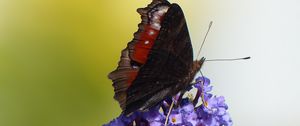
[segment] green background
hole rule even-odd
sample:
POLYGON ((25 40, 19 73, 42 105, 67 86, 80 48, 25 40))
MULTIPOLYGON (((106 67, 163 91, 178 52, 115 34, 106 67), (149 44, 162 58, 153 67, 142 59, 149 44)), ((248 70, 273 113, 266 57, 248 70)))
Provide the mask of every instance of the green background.
POLYGON ((119 115, 120 111, 119 105, 113 98, 113 90, 111 81, 107 79, 107 74, 116 68, 121 51, 132 38, 134 33, 137 29, 137 25, 140 21, 140 17, 136 11, 137 8, 146 6, 150 1, 133 0, 132 2, 117 0, 28 0, 0 0, 0 126, 98 126, 108 122, 119 115))

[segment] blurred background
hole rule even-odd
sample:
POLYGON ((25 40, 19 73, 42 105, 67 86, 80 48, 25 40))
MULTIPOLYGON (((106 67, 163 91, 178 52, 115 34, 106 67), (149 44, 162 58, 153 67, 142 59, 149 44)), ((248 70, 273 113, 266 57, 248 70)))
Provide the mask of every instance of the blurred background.
MULTIPOLYGON (((45 0, 0 0, 0 126, 99 126, 108 122, 119 115, 121 111, 118 104, 113 98, 113 90, 111 81, 107 79, 107 74, 116 68, 121 51, 132 38, 141 17, 136 13, 136 9, 147 5, 150 0, 45 0)), ((207 62, 202 70, 205 75, 211 79, 215 94, 225 96, 228 104, 230 113, 236 126, 300 126, 299 116, 300 112, 299 105, 300 88, 298 79, 300 74, 300 63, 299 50, 300 16, 299 1, 295 0, 180 0, 172 0, 169 2, 175 2, 180 4, 185 13, 195 52, 199 50, 200 45, 210 21, 215 21, 201 54, 208 59, 217 58, 230 58, 252 56, 251 60, 245 61, 223 62, 207 62)))

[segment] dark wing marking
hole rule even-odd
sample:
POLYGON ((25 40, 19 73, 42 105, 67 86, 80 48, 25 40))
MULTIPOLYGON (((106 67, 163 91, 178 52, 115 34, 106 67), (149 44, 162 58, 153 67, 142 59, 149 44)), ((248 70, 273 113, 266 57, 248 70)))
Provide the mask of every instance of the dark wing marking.
POLYGON ((176 4, 172 4, 165 16, 160 32, 156 41, 149 54, 147 62, 141 67, 136 79, 134 80, 132 85, 128 88, 127 93, 126 109, 123 111, 126 115, 138 109, 143 110, 147 109, 155 105, 162 100, 168 96, 172 96, 173 95, 184 88, 189 82, 185 82, 181 80, 186 80, 190 70, 192 69, 193 59, 193 54, 191 42, 188 31, 184 15, 180 7, 176 4))

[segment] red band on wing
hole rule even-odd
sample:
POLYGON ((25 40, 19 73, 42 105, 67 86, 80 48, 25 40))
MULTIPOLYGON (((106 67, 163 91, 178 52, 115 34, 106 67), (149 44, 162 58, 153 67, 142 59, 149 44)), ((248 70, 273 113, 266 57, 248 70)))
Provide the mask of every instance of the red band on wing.
POLYGON ((159 30, 157 30, 151 27, 151 25, 145 25, 144 29, 146 30, 142 33, 141 33, 139 41, 138 41, 134 47, 134 51, 135 49, 132 59, 133 57, 133 60, 141 64, 145 64, 146 61, 149 53, 151 49, 154 44, 154 42, 157 36, 158 36, 159 30))

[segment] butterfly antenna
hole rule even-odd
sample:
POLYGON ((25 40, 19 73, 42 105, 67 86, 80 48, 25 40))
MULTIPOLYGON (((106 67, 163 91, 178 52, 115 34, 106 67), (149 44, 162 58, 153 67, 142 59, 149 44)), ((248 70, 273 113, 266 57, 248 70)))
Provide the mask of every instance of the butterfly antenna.
POLYGON ((245 58, 240 58, 226 59, 209 59, 204 61, 229 61, 242 60, 247 60, 251 58, 252 57, 243 57, 245 58))
POLYGON ((203 40, 199 51, 198 52, 196 60, 197 59, 198 59, 200 55, 200 53, 206 40, 208 34, 210 30, 213 23, 213 21, 210 21, 208 29, 203 40))

